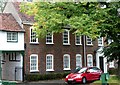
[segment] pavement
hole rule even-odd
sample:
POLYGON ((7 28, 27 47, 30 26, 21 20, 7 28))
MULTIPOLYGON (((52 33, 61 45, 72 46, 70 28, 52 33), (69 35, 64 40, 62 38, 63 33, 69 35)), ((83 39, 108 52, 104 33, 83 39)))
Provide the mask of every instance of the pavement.
POLYGON ((17 85, 67 85, 63 79, 59 80, 43 80, 30 82, 18 82, 17 85))
MULTIPOLYGON (((69 84, 65 83, 64 79, 60 79, 62 80, 43 80, 31 82, 18 82, 17 85, 67 85, 69 84)), ((74 84, 75 85, 83 85, 81 84, 74 84)), ((89 85, 88 83, 87 85, 89 85)), ((73 84, 72 84, 72 85, 73 85, 73 84)))

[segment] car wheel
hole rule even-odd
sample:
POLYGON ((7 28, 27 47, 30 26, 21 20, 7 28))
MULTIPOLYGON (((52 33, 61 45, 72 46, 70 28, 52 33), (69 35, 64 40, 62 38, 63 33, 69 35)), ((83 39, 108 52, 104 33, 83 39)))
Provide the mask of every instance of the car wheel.
POLYGON ((99 80, 102 80, 101 76, 99 76, 99 80))
POLYGON ((82 83, 84 84, 87 83, 87 80, 84 76, 82 79, 82 83))

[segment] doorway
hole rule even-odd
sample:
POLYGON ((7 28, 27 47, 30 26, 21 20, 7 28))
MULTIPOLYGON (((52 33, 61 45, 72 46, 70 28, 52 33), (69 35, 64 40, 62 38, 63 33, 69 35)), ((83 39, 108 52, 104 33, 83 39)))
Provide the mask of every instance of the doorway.
POLYGON ((104 59, 101 55, 99 58, 99 62, 100 68, 104 73, 104 59))

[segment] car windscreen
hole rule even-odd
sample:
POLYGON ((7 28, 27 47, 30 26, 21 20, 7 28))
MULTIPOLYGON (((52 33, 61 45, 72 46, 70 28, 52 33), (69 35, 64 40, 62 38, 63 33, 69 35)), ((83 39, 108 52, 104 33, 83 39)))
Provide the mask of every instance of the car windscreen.
POLYGON ((83 68, 79 70, 78 73, 82 73, 86 71, 87 69, 88 68, 83 68))

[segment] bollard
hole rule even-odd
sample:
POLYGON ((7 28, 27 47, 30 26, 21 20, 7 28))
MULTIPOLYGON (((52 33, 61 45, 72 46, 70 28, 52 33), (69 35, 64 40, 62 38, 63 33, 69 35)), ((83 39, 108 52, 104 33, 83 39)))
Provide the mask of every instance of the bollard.
POLYGON ((101 76, 102 85, 109 85, 108 82, 110 75, 109 77, 109 73, 103 73, 101 76))

